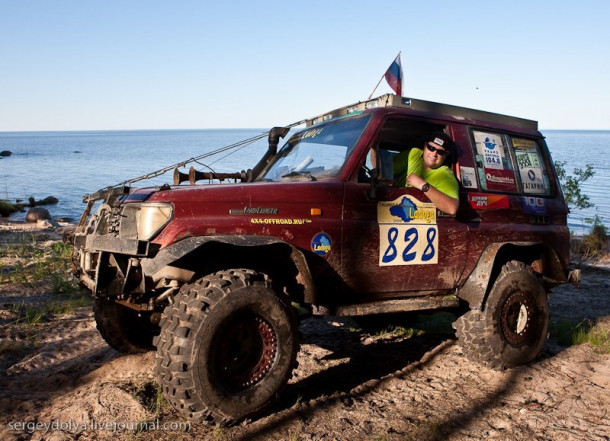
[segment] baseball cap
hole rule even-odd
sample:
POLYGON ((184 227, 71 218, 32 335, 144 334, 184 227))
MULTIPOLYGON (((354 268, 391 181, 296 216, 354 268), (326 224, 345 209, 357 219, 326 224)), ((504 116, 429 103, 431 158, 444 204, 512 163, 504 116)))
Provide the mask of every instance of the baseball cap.
POLYGON ((445 150, 450 151, 451 149, 452 141, 450 137, 443 132, 437 132, 428 137, 424 138, 426 139, 425 144, 432 143, 439 145, 445 149, 445 150))

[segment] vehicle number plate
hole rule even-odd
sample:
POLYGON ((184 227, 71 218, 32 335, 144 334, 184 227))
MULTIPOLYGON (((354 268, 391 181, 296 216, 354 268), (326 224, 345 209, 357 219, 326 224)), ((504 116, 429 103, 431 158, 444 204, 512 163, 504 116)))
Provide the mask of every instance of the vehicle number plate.
POLYGON ((436 225, 388 225, 380 224, 380 249, 379 266, 400 265, 433 264, 438 264, 438 229, 436 225))

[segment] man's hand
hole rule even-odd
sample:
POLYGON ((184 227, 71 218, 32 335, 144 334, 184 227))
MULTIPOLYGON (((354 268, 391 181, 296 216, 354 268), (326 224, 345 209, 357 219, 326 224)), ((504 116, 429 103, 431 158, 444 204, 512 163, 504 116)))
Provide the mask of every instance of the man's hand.
MULTIPOLYGON (((455 215, 459 207, 459 200, 448 196, 432 186, 425 194, 438 209, 450 215, 455 215)), ((422 178, 415 174, 410 174, 407 178, 407 184, 420 190, 427 182, 422 178)))
POLYGON ((406 181, 407 185, 415 188, 421 190, 421 189, 426 182, 424 179, 419 176, 415 174, 411 174, 407 177, 406 181))

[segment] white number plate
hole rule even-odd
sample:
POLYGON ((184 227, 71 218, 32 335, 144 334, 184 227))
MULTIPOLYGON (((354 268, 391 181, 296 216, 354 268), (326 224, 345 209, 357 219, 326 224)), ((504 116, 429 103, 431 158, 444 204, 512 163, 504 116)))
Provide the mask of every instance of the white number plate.
POLYGON ((379 266, 400 265, 431 264, 438 264, 438 230, 437 225, 394 225, 380 224, 380 249, 379 266))

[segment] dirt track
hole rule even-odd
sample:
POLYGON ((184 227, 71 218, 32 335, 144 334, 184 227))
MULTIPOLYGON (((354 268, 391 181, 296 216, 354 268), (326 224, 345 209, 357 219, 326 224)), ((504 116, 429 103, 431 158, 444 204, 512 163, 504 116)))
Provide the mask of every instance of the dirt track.
MULTIPOLYGON (((22 301, 34 303, 44 301, 48 294, 40 289, 7 283, 0 286, 0 336, 4 348, 13 348, 0 353, 0 436, 3 440, 22 439, 70 440, 105 439, 317 440, 506 439, 610 439, 610 354, 597 354, 590 345, 565 347, 549 341, 539 359, 531 365, 499 373, 467 361, 454 341, 446 317, 438 316, 414 323, 406 322, 394 332, 365 331, 348 319, 327 318, 306 320, 301 324, 302 342, 298 368, 282 398, 270 414, 248 424, 230 428, 210 427, 184 420, 165 403, 158 403, 152 370, 155 354, 122 356, 110 349, 98 334, 90 308, 82 307, 67 315, 27 327, 11 323, 11 306, 22 301), (134 432, 119 425, 147 422, 147 430, 134 432), (43 430, 42 423, 61 425, 64 430, 43 430), (409 327, 426 329, 423 335, 410 335, 409 327), (191 426, 185 431, 175 426, 191 426)), ((610 330, 610 272, 587 268, 580 291, 566 284, 551 295, 551 313, 554 323, 567 319, 573 322, 601 319, 598 325, 610 330)))

